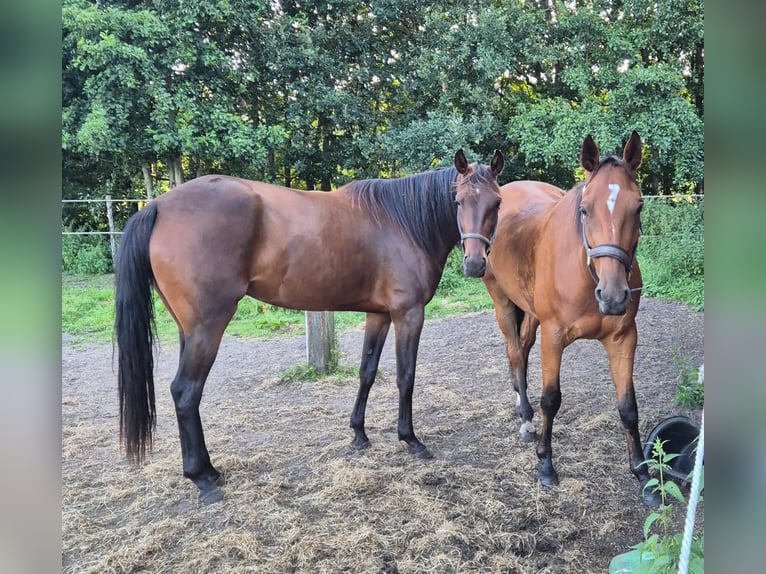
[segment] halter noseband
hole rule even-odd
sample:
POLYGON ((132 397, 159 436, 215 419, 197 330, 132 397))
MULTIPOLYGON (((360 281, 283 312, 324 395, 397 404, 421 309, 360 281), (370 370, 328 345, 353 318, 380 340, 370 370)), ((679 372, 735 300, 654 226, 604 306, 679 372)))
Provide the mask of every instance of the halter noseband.
MULTIPOLYGON (((603 257, 610 257, 619 261, 623 264, 627 273, 630 274, 635 257, 638 244, 638 239, 634 247, 631 255, 620 246, 615 244, 604 244, 591 248, 587 240, 585 229, 585 213, 581 214, 581 221, 582 239, 586 254, 586 266, 592 278, 597 285, 599 283, 599 279, 592 265, 592 259, 603 257)), ((640 224, 639 225, 639 237, 641 233, 640 224)))
POLYGON ((489 239, 479 233, 464 233, 462 227, 460 219, 460 211, 461 207, 458 203, 457 220, 457 224, 460 236, 461 249, 465 252, 465 248, 464 243, 466 239, 472 238, 481 240, 486 246, 486 255, 489 256, 491 249, 491 247, 494 241, 497 229, 497 225, 495 225, 491 236, 489 239))

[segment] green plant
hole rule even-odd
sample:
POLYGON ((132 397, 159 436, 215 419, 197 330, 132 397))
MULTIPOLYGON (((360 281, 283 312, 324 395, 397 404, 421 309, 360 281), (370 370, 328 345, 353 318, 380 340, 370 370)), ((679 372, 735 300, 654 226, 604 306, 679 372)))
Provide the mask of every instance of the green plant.
MULTIPOLYGON (((673 574, 677 573, 682 543, 683 533, 673 533, 674 501, 685 506, 686 500, 677 483, 667 479, 666 471, 670 469, 669 463, 679 454, 666 453, 664 449, 665 442, 658 437, 652 445, 652 458, 644 461, 657 476, 649 480, 644 487, 659 493, 661 500, 659 508, 648 515, 643 526, 644 541, 631 547, 639 552, 639 562, 632 570, 632 574, 673 574), (659 532, 650 533, 654 526, 658 527, 659 532)), ((702 574, 704 570, 704 531, 692 538, 688 572, 692 574, 702 574)), ((704 468, 699 488, 701 501, 701 493, 704 488, 704 468)))
POLYGON ((673 352, 673 360, 679 375, 675 400, 679 404, 685 407, 690 408, 700 407, 704 405, 704 371, 701 367, 697 368, 690 357, 680 355, 675 349, 673 352))
POLYGON ((108 240, 105 236, 94 236, 68 235, 63 237, 62 246, 62 268, 65 272, 75 275, 98 275, 110 272, 112 264, 108 240))
POLYGON ((643 235, 640 241, 637 256, 640 262, 644 285, 643 295, 681 301, 689 304, 701 311, 704 307, 704 199, 682 196, 666 197, 648 197, 642 215, 643 235))

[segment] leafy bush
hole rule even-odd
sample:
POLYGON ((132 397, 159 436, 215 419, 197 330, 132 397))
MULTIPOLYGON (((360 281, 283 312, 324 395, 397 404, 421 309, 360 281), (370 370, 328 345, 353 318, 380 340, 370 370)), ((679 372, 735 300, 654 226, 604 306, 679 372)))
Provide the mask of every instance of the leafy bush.
POLYGON ((458 289, 464 283, 465 279, 462 267, 463 253, 459 248, 455 248, 450 252, 437 290, 437 294, 445 295, 458 289))
POLYGON ((647 198, 642 216, 643 230, 644 234, 639 244, 638 254, 644 282, 644 295, 682 301, 690 304, 699 309, 704 309, 704 200, 685 196, 678 198, 647 198))
POLYGON ((62 267, 64 272, 75 275, 97 275, 112 272, 112 260, 108 237, 93 235, 63 235, 62 240, 62 267))

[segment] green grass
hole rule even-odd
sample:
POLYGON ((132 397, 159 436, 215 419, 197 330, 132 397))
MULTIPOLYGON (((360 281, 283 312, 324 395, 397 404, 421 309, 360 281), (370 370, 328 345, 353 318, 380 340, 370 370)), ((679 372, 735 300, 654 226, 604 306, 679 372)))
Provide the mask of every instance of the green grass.
MULTIPOLYGON (((681 242, 654 244, 647 238, 639 246, 639 256, 645 286, 643 296, 678 300, 691 305, 698 310, 704 310, 704 276, 698 245, 694 244, 694 249, 686 249, 681 242)), ((112 275, 78 277, 65 275, 62 280, 62 332, 72 337, 74 343, 111 342, 114 317, 114 292, 112 275)), ((462 272, 460 251, 452 250, 435 296, 427 306, 425 315, 427 320, 468 312, 492 310, 492 302, 481 280, 465 277, 462 272)), ((243 338, 268 338, 304 334, 304 312, 279 308, 245 297, 239 304, 236 312, 226 331, 228 335, 243 338)), ((177 326, 155 294, 155 307, 158 333, 162 342, 175 341, 177 336, 177 326)), ((338 332, 363 325, 366 314, 358 312, 336 312, 335 325, 338 332)))
MULTIPOLYGON (((75 344, 82 343, 111 342, 114 316, 114 298, 113 275, 79 276, 65 275, 62 279, 62 332, 72 337, 75 344)), ((226 331, 228 335, 243 338, 270 338, 282 336, 299 336, 305 333, 305 312, 279 308, 245 297, 239 304, 236 312, 226 331)), ((426 319, 433 319, 466 312, 492 309, 492 303, 481 280, 466 278, 461 274, 459 252, 453 252, 436 295, 426 308, 426 319)), ((174 342, 177 336, 176 325, 159 298, 155 295, 154 300, 157 329, 161 342, 174 342)), ((366 314, 359 312, 336 312, 335 325, 338 332, 363 325, 366 314)))

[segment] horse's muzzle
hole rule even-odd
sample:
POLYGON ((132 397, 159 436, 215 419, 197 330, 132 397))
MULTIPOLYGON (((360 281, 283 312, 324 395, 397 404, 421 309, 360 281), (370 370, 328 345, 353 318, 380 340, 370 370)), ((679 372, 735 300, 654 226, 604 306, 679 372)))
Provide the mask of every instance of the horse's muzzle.
POLYGON ((487 260, 485 256, 477 257, 470 257, 464 256, 463 263, 463 268, 464 274, 468 277, 480 278, 484 276, 487 268, 487 260))
POLYGON ((630 290, 626 289, 613 292, 608 292, 597 287, 595 291, 595 296, 599 306, 599 311, 605 315, 624 315, 630 301, 630 290))

